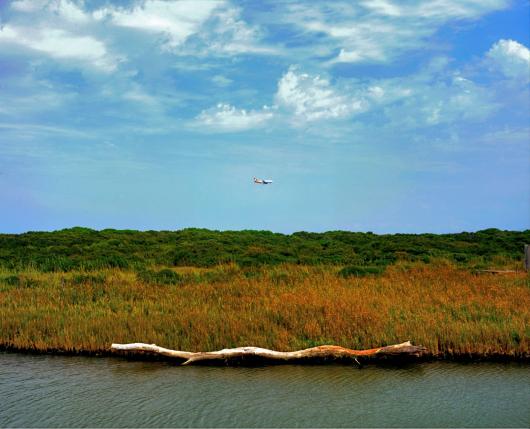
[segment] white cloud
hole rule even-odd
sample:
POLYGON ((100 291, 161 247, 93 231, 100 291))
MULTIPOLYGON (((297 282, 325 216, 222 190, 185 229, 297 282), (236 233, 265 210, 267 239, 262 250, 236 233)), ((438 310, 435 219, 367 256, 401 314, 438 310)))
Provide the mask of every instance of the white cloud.
POLYGON ((67 62, 71 65, 91 68, 106 72, 114 71, 123 57, 111 54, 105 42, 97 34, 93 26, 94 20, 89 12, 84 10, 84 2, 81 0, 77 2, 70 0, 18 0, 10 4, 11 11, 15 12, 0 30, 0 44, 20 46, 45 54, 54 59, 67 62))
POLYGON ((255 41, 259 37, 257 28, 247 25, 240 17, 240 9, 232 7, 226 0, 207 0, 201 1, 187 0, 177 1, 155 0, 143 0, 128 8, 111 5, 90 12, 85 9, 84 0, 19 0, 9 4, 13 14, 0 30, 0 43, 22 46, 45 54, 57 60, 71 60, 70 65, 74 64, 84 67, 93 67, 105 72, 114 71, 126 55, 118 55, 110 52, 110 46, 115 52, 117 48, 134 56, 134 46, 123 45, 116 36, 116 28, 123 28, 122 32, 132 30, 154 35, 163 48, 173 52, 193 56, 216 55, 234 55, 244 53, 271 53, 271 49, 260 45, 255 41))
POLYGON ((393 4, 391 1, 385 0, 367 0, 362 2, 361 2, 365 7, 380 15, 395 16, 402 16, 403 13, 400 5, 393 4))
POLYGON ((389 119, 390 123, 401 128, 417 128, 468 121, 483 120, 499 107, 490 91, 463 77, 454 72, 452 77, 448 79, 440 78, 427 79, 421 75, 401 79, 403 83, 410 88, 410 95, 387 105, 383 110, 385 116, 389 119))
POLYGON ((57 1, 49 3, 50 10, 58 15, 66 21, 73 23, 87 23, 92 19, 91 16, 75 3, 69 0, 57 0, 57 1))
POLYGON ((311 38, 312 49, 321 51, 324 45, 327 49, 327 56, 331 58, 330 63, 346 62, 350 63, 383 62, 389 61, 407 50, 419 48, 443 25, 450 21, 478 19, 485 14, 509 6, 509 0, 418 0, 406 2, 385 0, 367 0, 360 2, 345 3, 340 1, 329 1, 322 4, 311 3, 297 4, 288 3, 285 10, 280 8, 277 14, 279 20, 293 25, 303 31, 305 35, 319 35, 319 38, 311 38))
POLYGON ((117 59, 109 54, 104 43, 91 36, 85 35, 77 35, 63 29, 41 28, 34 28, 11 25, 6 25, 0 31, 0 43, 20 45, 30 49, 44 53, 54 58, 58 59, 78 61, 82 61, 99 69, 108 72, 113 71, 116 67, 117 59))
POLYGON ((248 111, 244 109, 237 109, 229 104, 220 103, 215 107, 201 112, 195 119, 195 125, 204 126, 214 131, 229 132, 243 131, 249 129, 262 127, 273 118, 274 114, 271 108, 264 106, 262 110, 258 111, 252 110, 248 111))
POLYGON ((257 28, 249 25, 241 18, 241 9, 232 6, 227 0, 205 0, 201 1, 189 0, 176 1, 158 0, 145 0, 132 8, 123 8, 112 6, 96 10, 93 15, 96 20, 111 23, 116 26, 146 32, 162 38, 162 46, 166 49, 178 54, 195 55, 235 55, 244 53, 265 54, 276 52, 272 48, 259 44, 260 34, 257 28))
POLYGON ((44 8, 45 8, 48 3, 48 0, 15 0, 10 5, 10 9, 22 12, 35 12, 44 8))
POLYGON ((475 19, 486 13, 506 7, 510 3, 505 0, 424 0, 409 2, 405 2, 385 0, 365 0, 360 3, 375 14, 383 16, 398 17, 410 17, 444 21, 451 19, 475 19))
POLYGON ((34 13, 38 12, 51 13, 69 22, 76 23, 85 23, 91 20, 91 16, 78 4, 84 5, 82 0, 79 4, 70 0, 18 0, 13 2, 9 5, 12 10, 24 13, 34 13))
POLYGON ((232 84, 233 82, 234 81, 230 79, 225 76, 221 75, 216 75, 211 78, 212 82, 221 87, 226 87, 232 84))
POLYGON ((18 123, 0 123, 0 130, 5 130, 14 132, 19 137, 32 137, 44 135, 59 135, 77 138, 89 138, 91 134, 77 129, 57 126, 50 126, 38 124, 18 123))
POLYGON ((342 83, 334 84, 322 77, 300 72, 293 65, 279 80, 275 101, 289 122, 295 125, 307 122, 336 120, 349 121, 358 113, 367 113, 365 121, 382 126, 402 127, 411 129, 467 121, 483 120, 500 107, 491 89, 479 85, 463 76, 456 70, 446 70, 441 74, 438 67, 428 67, 422 72, 404 77, 388 79, 370 79, 364 82, 350 82, 349 86, 342 83))
MULTIPOLYGON (((105 72, 115 71, 120 60, 116 52, 128 52, 131 63, 120 69, 120 73, 97 78, 99 88, 106 86, 114 89, 105 95, 102 91, 91 95, 94 104, 114 103, 109 112, 131 112, 129 119, 139 112, 153 124, 168 123, 199 100, 211 99, 207 82, 230 89, 235 98, 223 98, 231 103, 223 103, 201 112, 194 120, 195 130, 240 131, 267 126, 316 124, 315 129, 329 124, 329 130, 350 130, 357 114, 367 113, 354 121, 368 125, 410 128, 429 127, 485 118, 499 106, 501 85, 484 74, 474 82, 450 69, 450 58, 439 57, 419 73, 393 79, 345 78, 336 81, 330 77, 337 69, 308 73, 300 70, 317 70, 315 63, 300 69, 292 66, 267 83, 277 83, 276 91, 263 95, 260 90, 271 87, 261 79, 269 79, 278 64, 264 61, 250 68, 246 62, 228 64, 226 57, 247 53, 258 54, 278 53, 265 44, 267 19, 294 23, 284 48, 302 64, 315 57, 320 64, 330 58, 332 62, 384 62, 409 49, 418 47, 443 24, 455 19, 475 19, 506 4, 500 0, 470 1, 436 0, 432 2, 375 0, 352 2, 328 2, 324 4, 280 2, 275 11, 288 9, 292 13, 282 17, 272 12, 263 19, 261 8, 254 9, 247 15, 227 1, 189 1, 137 0, 129 7, 119 7, 110 2, 104 7, 89 13, 81 0, 21 0, 10 3, 11 12, 0 31, 0 47, 38 59, 32 64, 42 64, 43 54, 59 62, 82 68, 92 67, 105 72), (242 110, 242 97, 264 97, 267 104, 274 103, 273 107, 242 110), (245 77, 243 71, 255 72, 245 84, 255 84, 254 89, 237 87, 245 77), (152 48, 155 41, 167 49, 163 54, 152 48), (177 70, 175 79, 168 77, 170 69, 177 70), (204 56, 214 56, 216 61, 204 61, 204 56), (265 64, 271 64, 270 70, 259 70, 265 64), (167 50, 179 56, 168 56, 167 50)), ((512 40, 499 40, 487 53, 488 62, 510 77, 528 76, 530 57, 528 48, 512 40)), ((33 101, 29 94, 20 98, 16 110, 7 103, 0 107, 0 113, 23 112, 33 101)), ((403 72, 403 68, 389 69, 388 75, 403 72)), ((81 97, 72 83, 72 97, 81 97)), ((500 79, 507 88, 511 81, 500 79)), ((35 107, 52 105, 36 102, 35 107)), ((55 87, 58 93, 64 89, 55 87)))
POLYGON ((148 93, 138 85, 133 85, 131 88, 123 93, 122 98, 128 101, 139 103, 149 106, 152 109, 159 109, 159 104, 158 99, 154 96, 153 96, 148 93))
POLYGON ((5 79, 5 85, 2 91, 0 91, 0 115, 4 117, 9 117, 9 121, 13 121, 13 119, 30 118, 35 113, 45 110, 48 114, 59 111, 65 108, 69 102, 75 100, 76 94, 67 88, 62 88, 58 90, 57 86, 45 80, 39 80, 27 75, 18 75, 14 77, 5 79))
POLYGON ((449 67, 450 63, 444 56, 435 59, 418 73, 398 78, 357 80, 334 82, 325 77, 300 71, 296 66, 292 66, 279 78, 272 108, 259 111, 251 111, 239 110, 228 104, 219 104, 216 108, 203 111, 196 119, 199 124, 220 130, 242 130, 261 126, 274 116, 277 124, 286 122, 295 127, 312 123, 318 123, 319 127, 331 122, 338 126, 340 121, 343 125, 352 124, 352 118, 361 113, 366 114, 362 121, 373 126, 407 130, 467 122, 482 121, 502 106, 491 86, 477 84, 457 70, 449 67))
POLYGON ((506 127, 485 133, 480 139, 483 143, 495 145, 500 144, 506 145, 515 144, 523 144, 526 148, 530 139, 530 127, 526 126, 514 127, 506 127))
POLYGON ((227 4, 222 7, 218 8, 207 23, 203 26, 203 30, 198 35, 199 39, 202 39, 203 45, 198 48, 212 55, 261 54, 274 54, 278 52, 278 49, 260 44, 261 35, 258 28, 247 24, 241 17, 241 10, 227 4))
POLYGON ((298 72, 296 68, 291 66, 278 82, 278 87, 276 95, 276 102, 281 106, 293 112, 295 119, 305 121, 313 121, 323 119, 336 119, 346 117, 363 110, 363 103, 351 96, 346 96, 340 93, 332 86, 328 80, 319 76, 311 76, 308 74, 298 72))
POLYGON ((525 46, 513 40, 509 40, 501 39, 493 45, 486 55, 500 70, 505 76, 513 78, 521 78, 526 81, 530 79, 530 50, 525 46))
POLYGON ((108 18, 114 25, 131 28, 146 32, 167 35, 166 43, 168 47, 175 47, 185 42, 187 38, 198 31, 200 27, 210 16, 214 10, 224 2, 207 0, 201 1, 185 0, 176 2, 160 0, 147 0, 130 9, 115 7, 108 7, 94 11, 94 17, 99 20, 108 18))

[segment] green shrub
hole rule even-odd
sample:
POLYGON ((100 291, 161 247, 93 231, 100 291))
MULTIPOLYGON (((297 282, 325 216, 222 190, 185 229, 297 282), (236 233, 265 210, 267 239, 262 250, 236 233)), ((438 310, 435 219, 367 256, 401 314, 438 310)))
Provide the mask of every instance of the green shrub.
POLYGON ((243 273, 244 277, 248 279, 259 279, 263 277, 263 271, 262 271, 258 269, 250 268, 248 268, 243 271, 243 273))
POLYGON ((24 276, 10 275, 12 276, 4 277, 2 280, 4 283, 10 286, 29 287, 27 288, 35 287, 40 285, 40 281, 36 279, 31 278, 24 276))
POLYGON ((81 227, 52 232, 30 232, 22 234, 0 234, 0 267, 12 271, 30 268, 45 272, 64 272, 113 268, 142 270, 154 267, 187 266, 210 268, 231 263, 247 268, 288 264, 352 266, 371 266, 388 265, 397 261, 433 263, 436 259, 443 258, 462 265, 472 265, 481 260, 486 266, 500 267, 523 261, 523 245, 530 242, 530 231, 505 231, 490 229, 471 233, 445 234, 386 234, 360 233, 344 231, 332 231, 321 233, 300 232, 287 235, 263 231, 214 231, 193 228, 176 231, 122 231, 109 229, 97 231, 81 227))
POLYGON ((453 256, 455 261, 459 263, 464 263, 468 262, 469 259, 468 255, 463 254, 459 253, 457 253, 453 256))
POLYGON ((15 275, 11 275, 13 276, 10 276, 3 278, 3 282, 11 286, 17 286, 20 284, 20 280, 19 276, 15 275))
POLYGON ((344 278, 353 277, 351 276, 360 277, 372 275, 380 275, 384 273, 386 267, 378 266, 346 266, 338 272, 338 275, 344 278))
POLYGON ((279 271, 274 271, 270 272, 269 277, 271 280, 273 284, 277 285, 286 284, 290 282, 290 280, 289 276, 287 272, 279 271))
POLYGON ((181 283, 183 281, 183 277, 179 274, 169 269, 163 269, 159 271, 149 270, 143 270, 137 273, 138 278, 142 281, 148 283, 163 285, 169 285, 181 283))
POLYGON ((66 257, 60 256, 52 256, 54 257, 44 258, 40 260, 37 257, 37 265, 42 272, 66 272, 76 268, 77 264, 72 260, 66 257))
POLYGON ((22 283, 23 287, 28 288, 32 288, 37 287, 41 285, 41 283, 39 280, 31 278, 24 278, 22 283))

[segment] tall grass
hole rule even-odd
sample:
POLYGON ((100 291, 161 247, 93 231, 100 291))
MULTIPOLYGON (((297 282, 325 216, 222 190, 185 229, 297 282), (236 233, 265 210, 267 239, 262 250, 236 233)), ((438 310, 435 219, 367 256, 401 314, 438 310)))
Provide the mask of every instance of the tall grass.
POLYGON ((281 350, 294 350, 321 344, 335 344, 353 348, 368 348, 409 340, 424 345, 435 355, 501 355, 519 357, 530 355, 530 281, 525 273, 502 275, 476 275, 447 263, 388 266, 384 272, 366 276, 339 275, 340 267, 283 265, 268 267, 243 269, 235 265, 220 266, 213 269, 185 268, 173 269, 175 276, 160 268, 145 272, 135 272, 116 268, 90 272, 76 271, 66 273, 0 270, 0 347, 41 351, 94 352, 107 350, 112 342, 148 342, 175 349, 201 351, 246 345, 252 345, 281 350))

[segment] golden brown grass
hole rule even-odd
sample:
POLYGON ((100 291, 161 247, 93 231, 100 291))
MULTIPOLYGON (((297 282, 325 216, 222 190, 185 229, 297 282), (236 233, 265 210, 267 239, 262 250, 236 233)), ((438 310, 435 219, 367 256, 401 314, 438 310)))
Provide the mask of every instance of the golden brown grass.
POLYGON ((235 266, 225 266, 210 270, 214 275, 206 280, 198 269, 178 269, 186 278, 181 285, 157 285, 141 283, 133 271, 108 270, 97 273, 44 273, 27 271, 23 273, 0 272, 0 331, 0 347, 41 351, 58 350, 73 352, 108 350, 110 343, 145 342, 180 350, 203 351, 246 345, 252 345, 281 350, 293 350, 320 344, 334 344, 357 349, 375 347, 409 340, 427 347, 434 355, 529 356, 530 318, 530 281, 525 273, 502 275, 476 275, 448 264, 406 266, 390 266, 382 276, 343 279, 337 275, 337 267, 314 267, 282 266, 247 272, 235 266), (18 274, 18 283, 6 279, 18 274))

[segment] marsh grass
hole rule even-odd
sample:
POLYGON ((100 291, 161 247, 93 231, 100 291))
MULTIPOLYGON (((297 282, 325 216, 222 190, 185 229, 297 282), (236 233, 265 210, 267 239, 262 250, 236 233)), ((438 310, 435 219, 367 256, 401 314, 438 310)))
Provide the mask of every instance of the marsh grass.
POLYGON ((96 271, 46 272, 28 269, 21 272, 0 269, 0 347, 40 351, 93 352, 108 350, 110 343, 145 342, 182 350, 201 351, 248 345, 284 350, 294 350, 321 344, 335 344, 353 348, 368 348, 409 340, 424 345, 435 355, 528 356, 530 331, 530 281, 525 273, 502 275, 477 275, 443 260, 429 263, 400 263, 388 266, 385 270, 365 276, 339 274, 342 267, 284 265, 251 268, 230 264, 209 269, 186 267, 177 268, 157 267, 138 271, 115 268, 96 271))

